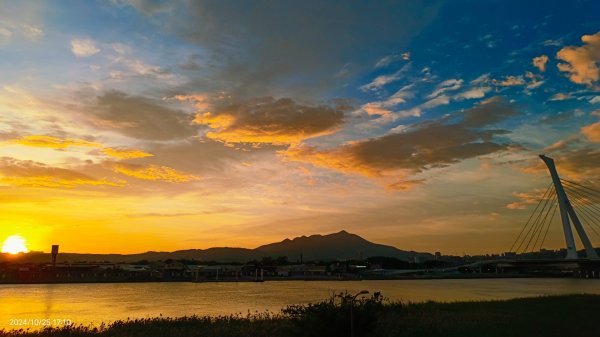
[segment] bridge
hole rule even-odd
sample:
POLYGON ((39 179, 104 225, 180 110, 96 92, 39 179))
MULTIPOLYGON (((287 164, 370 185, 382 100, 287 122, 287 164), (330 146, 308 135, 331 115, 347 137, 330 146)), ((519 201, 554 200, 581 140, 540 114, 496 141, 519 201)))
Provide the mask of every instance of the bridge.
POLYGON ((600 191, 583 183, 562 179, 559 175, 553 159, 544 155, 539 155, 549 170, 551 181, 538 203, 510 248, 509 252, 513 253, 516 258, 502 260, 479 262, 470 266, 481 271, 486 268, 490 268, 499 273, 511 271, 525 273, 537 273, 551 275, 569 274, 580 277, 591 278, 600 278, 600 259, 597 252, 593 246, 586 229, 600 238, 600 191), (557 215, 560 219, 565 242, 565 256, 561 259, 527 259, 522 257, 542 250, 552 223, 557 215), (573 229, 583 247, 583 256, 579 256, 573 229))

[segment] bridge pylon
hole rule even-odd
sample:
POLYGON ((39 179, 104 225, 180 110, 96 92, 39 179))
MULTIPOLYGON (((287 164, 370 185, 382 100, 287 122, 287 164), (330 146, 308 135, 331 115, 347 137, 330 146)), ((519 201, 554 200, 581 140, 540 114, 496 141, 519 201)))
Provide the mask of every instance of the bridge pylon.
POLYGON ((556 193, 563 227, 567 250, 566 259, 576 259, 578 258, 576 246, 571 226, 571 220, 576 230, 579 237, 585 248, 587 257, 589 259, 599 260, 599 258, 591 243, 568 197, 561 182, 561 180, 556 169, 553 159, 544 155, 539 155, 549 169, 550 173, 556 193))

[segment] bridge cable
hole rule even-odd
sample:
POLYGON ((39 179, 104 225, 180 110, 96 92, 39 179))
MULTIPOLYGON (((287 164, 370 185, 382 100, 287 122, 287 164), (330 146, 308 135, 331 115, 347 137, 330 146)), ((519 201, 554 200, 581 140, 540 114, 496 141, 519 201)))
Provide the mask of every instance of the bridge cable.
POLYGON ((592 213, 585 205, 583 200, 577 197, 573 197, 573 203, 577 208, 578 214, 581 215, 584 220, 583 224, 587 225, 588 228, 591 228, 594 233, 600 238, 600 232, 597 231, 595 227, 597 226, 600 230, 600 222, 597 216, 592 213))
POLYGON ((587 215, 589 219, 593 220, 594 224, 598 222, 600 218, 600 209, 592 203, 590 201, 587 197, 580 195, 576 193, 572 193, 572 198, 574 203, 578 208, 579 211, 581 211, 587 215))
POLYGON ((585 189, 579 186, 566 184, 564 187, 568 190, 572 192, 576 192, 579 194, 584 196, 592 201, 594 202, 592 203, 598 204, 600 201, 600 194, 597 194, 594 192, 589 191, 591 190, 585 189))
POLYGON ((558 197, 556 194, 556 200, 553 211, 552 210, 552 215, 549 222, 548 223, 548 227, 547 225, 546 230, 539 248, 541 250, 545 241, 550 228, 552 222, 555 216, 556 212, 558 208, 558 197))
MULTIPOLYGON (((531 236, 528 243, 524 250, 525 254, 526 253, 530 244, 535 237, 534 245, 532 247, 532 252, 538 240, 546 221, 554 202, 554 197, 557 193, 551 193, 546 200, 545 204, 540 214, 540 218, 541 220, 536 227, 531 236), (546 206, 548 206, 548 210, 546 212, 546 206), (549 201, 552 200, 552 202, 549 201), (542 216, 543 213, 543 218, 542 216)), ((554 192, 554 190, 551 191, 554 192)))
POLYGON ((542 207, 537 214, 534 220, 529 229, 526 233, 516 250, 517 252, 521 250, 521 247, 525 244, 526 240, 527 242, 523 251, 525 253, 532 239, 537 231, 541 219, 549 200, 551 193, 555 190, 551 190, 549 194, 542 199, 543 203, 542 207))
MULTIPOLYGON (((542 215, 543 215, 551 197, 549 194, 548 196, 545 200, 544 205, 538 215, 532 227, 533 231, 530 236, 529 236, 529 232, 528 232, 526 237, 529 237, 529 240, 528 240, 527 244, 524 249, 524 252, 527 252, 527 250, 533 239, 540 226, 541 228, 541 223, 538 222, 542 219, 542 215)), ((555 193, 553 188, 550 193, 552 194, 555 193)), ((520 249, 520 246, 519 248, 516 249, 520 249)))
POLYGON ((599 238, 600 238, 600 233, 596 228, 597 226, 600 230, 600 225, 597 224, 594 220, 590 220, 590 216, 584 211, 583 212, 580 208, 579 213, 579 215, 586 220, 582 222, 582 225, 585 225, 586 228, 591 229, 594 234, 599 238))
POLYGON ((600 231, 600 209, 592 203, 590 203, 590 200, 586 197, 572 191, 571 192, 573 202, 578 208, 579 213, 585 216, 587 223, 586 223, 600 238, 600 234, 596 230, 596 226, 600 231))
POLYGON ((579 199, 579 200, 583 205, 587 204, 586 207, 587 207, 594 210, 590 210, 594 215, 594 212, 596 212, 600 213, 600 207, 595 204, 598 204, 599 202, 593 199, 590 199, 590 196, 581 191, 573 189, 568 189, 567 191, 574 197, 579 199))
MULTIPOLYGON (((552 209, 555 202, 557 202, 556 193, 553 193, 552 201, 549 204, 548 211, 545 213, 541 223, 540 224, 538 232, 537 230, 537 235, 533 244, 531 252, 535 252, 535 246, 536 246, 543 231, 544 227, 546 227, 546 220, 552 209)), ((535 236, 535 233, 532 235, 535 236)))
POLYGON ((544 198, 548 193, 553 186, 553 183, 550 183, 547 188, 542 197, 536 206, 536 207, 525 224, 514 242, 509 250, 509 252, 513 252, 513 249, 521 237, 525 230, 528 226, 531 220, 544 199, 544 198))
POLYGON ((595 211, 600 213, 600 206, 596 206, 599 202, 596 200, 590 198, 590 196, 581 191, 569 189, 568 192, 577 197, 589 207, 595 211))
POLYGON ((599 190, 577 183, 576 182, 565 179, 559 179, 563 182, 588 190, 600 196, 600 190, 599 190))

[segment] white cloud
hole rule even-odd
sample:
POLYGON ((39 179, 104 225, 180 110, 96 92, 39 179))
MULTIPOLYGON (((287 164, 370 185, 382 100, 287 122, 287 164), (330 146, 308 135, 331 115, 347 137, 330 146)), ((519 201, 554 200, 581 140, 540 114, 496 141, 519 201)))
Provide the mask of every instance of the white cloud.
POLYGON ((374 80, 367 84, 360 87, 361 90, 365 92, 370 91, 375 91, 380 89, 384 86, 400 79, 402 74, 409 69, 410 63, 401 68, 393 74, 383 75, 378 76, 374 80))
POLYGON ((534 89, 540 87, 546 81, 541 81, 535 80, 531 82, 525 87, 528 89, 534 89))
POLYGON ((485 73, 470 82, 473 85, 477 85, 487 83, 490 81, 490 73, 485 73))
POLYGON ((407 99, 414 97, 414 93, 410 90, 414 85, 411 84, 403 87, 385 100, 366 103, 360 108, 370 116, 374 115, 378 115, 386 118, 391 121, 395 120, 394 112, 390 109, 400 104, 405 103, 407 99))
POLYGON ((487 93, 489 92, 493 89, 490 87, 476 87, 462 92, 454 96, 453 98, 457 100, 470 99, 483 98, 486 94, 487 93))
POLYGON ((131 52, 131 48, 128 46, 122 43, 113 43, 111 46, 115 52, 116 52, 120 54, 127 54, 131 52))
POLYGON ((0 26, 0 37, 7 39, 12 37, 13 33, 7 28, 0 26))
POLYGON ((407 99, 414 97, 414 93, 410 90, 415 86, 412 84, 403 87, 391 96, 385 101, 386 105, 391 106, 403 103, 405 103, 407 99))
POLYGON ((406 125, 401 124, 389 130, 388 134, 403 133, 410 128, 406 125))
POLYGON ((80 57, 88 57, 93 55, 99 52, 101 49, 97 48, 94 41, 90 39, 72 39, 71 42, 71 50, 75 56, 80 57))
POLYGON ((428 109, 442 105, 446 105, 450 103, 450 98, 446 95, 441 95, 439 96, 434 98, 420 105, 419 107, 424 109, 428 109))
POLYGON ((389 118, 393 115, 393 112, 385 107, 381 102, 372 102, 365 104, 360 108, 363 110, 370 116, 376 115, 384 117, 389 118))
POLYGON ((42 29, 36 26, 31 25, 27 24, 23 24, 21 27, 21 31, 24 36, 30 39, 35 39, 41 36, 43 33, 42 29))
POLYGON ((3 40, 8 41, 17 36, 21 36, 25 38, 30 40, 34 40, 38 38, 43 35, 42 29, 37 26, 32 25, 25 23, 15 25, 8 23, 3 24, 5 25, 0 25, 0 42, 3 40))
POLYGON ((440 83, 436 88, 431 94, 426 97, 431 98, 433 98, 438 96, 448 91, 452 91, 460 89, 462 85, 463 81, 462 79, 449 79, 440 83))
POLYGON ((388 65, 392 64, 401 59, 406 61, 410 60, 410 55, 409 51, 401 54, 394 54, 386 56, 377 61, 375 65, 375 68, 379 68, 388 66, 388 65))

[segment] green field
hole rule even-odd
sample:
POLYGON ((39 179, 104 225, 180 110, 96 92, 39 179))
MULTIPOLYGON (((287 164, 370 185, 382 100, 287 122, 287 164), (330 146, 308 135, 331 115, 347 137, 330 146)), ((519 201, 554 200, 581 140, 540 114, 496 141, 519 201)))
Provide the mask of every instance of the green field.
MULTIPOLYGON (((353 308, 355 336, 429 336, 460 337, 473 336, 482 337, 505 336, 509 337, 522 336, 559 336, 600 337, 600 295, 576 295, 527 298, 504 301, 490 301, 443 303, 434 302, 420 303, 390 303, 377 294, 372 297, 356 301, 353 308)), ((196 317, 162 318, 120 321, 98 328, 79 326, 39 331, 1 331, 0 336, 72 336, 163 336, 167 337, 208 336, 228 337, 237 336, 267 337, 320 336, 350 336, 350 295, 338 294, 320 303, 289 307, 278 313, 249 314, 245 316, 196 317)))

